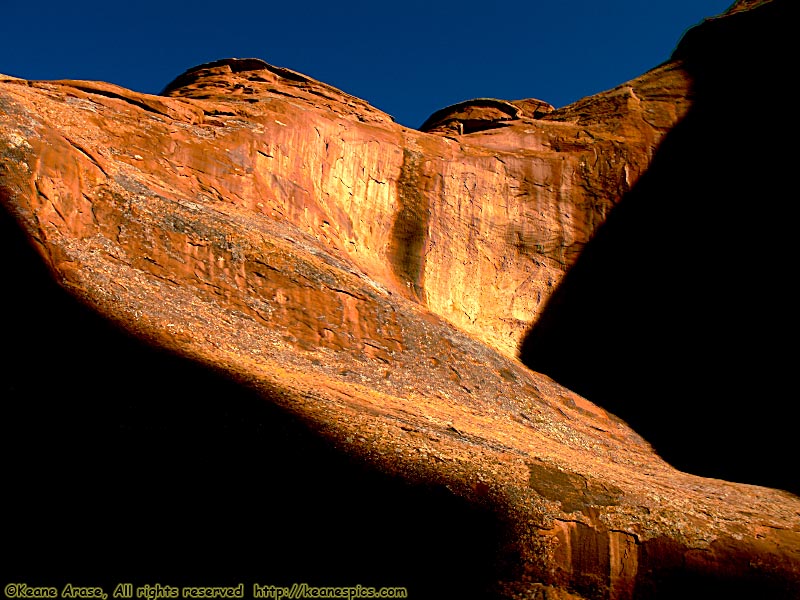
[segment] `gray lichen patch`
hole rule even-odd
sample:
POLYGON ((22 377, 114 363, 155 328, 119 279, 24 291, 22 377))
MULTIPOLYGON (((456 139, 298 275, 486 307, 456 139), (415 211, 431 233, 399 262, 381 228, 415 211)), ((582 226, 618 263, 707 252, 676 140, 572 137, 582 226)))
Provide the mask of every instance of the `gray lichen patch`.
POLYGON ((617 505, 622 495, 622 490, 613 485, 590 480, 579 474, 563 471, 539 461, 528 463, 530 475, 528 485, 540 495, 549 500, 561 502, 562 508, 565 512, 570 513, 578 511, 587 513, 590 506, 610 506, 617 505))

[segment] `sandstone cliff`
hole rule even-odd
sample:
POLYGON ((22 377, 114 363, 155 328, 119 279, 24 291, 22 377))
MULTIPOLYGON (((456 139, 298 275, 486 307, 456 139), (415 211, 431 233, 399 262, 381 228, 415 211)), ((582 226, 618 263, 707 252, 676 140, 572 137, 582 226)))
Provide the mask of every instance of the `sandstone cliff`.
POLYGON ((670 61, 621 86, 557 110, 539 99, 475 99, 439 111, 418 131, 407 129, 364 101, 294 71, 253 59, 225 59, 188 70, 155 96, 90 81, 0 81, 0 193, 9 282, 4 315, 14 352, 4 389, 8 479, 17 482, 14 575, 34 577, 34 564, 47 564, 69 580, 77 575, 190 579, 271 582, 316 579, 324 585, 407 585, 411 597, 583 598, 796 597, 800 592, 800 502, 796 478, 780 456, 793 451, 787 418, 790 362, 774 338, 796 332, 787 279, 795 256, 785 189, 792 129, 786 73, 795 7, 789 1, 741 2, 687 34, 670 61), (95 546, 75 554, 72 540, 89 535, 95 546), (95 513, 109 507, 118 514, 107 528, 95 513), (719 424, 739 437, 713 433, 719 424))

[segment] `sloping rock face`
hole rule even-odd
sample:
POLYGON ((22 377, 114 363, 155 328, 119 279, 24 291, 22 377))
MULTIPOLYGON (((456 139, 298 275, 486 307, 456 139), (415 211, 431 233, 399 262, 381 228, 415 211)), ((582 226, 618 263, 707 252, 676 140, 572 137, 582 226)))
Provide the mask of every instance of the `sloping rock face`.
MULTIPOLYGON (((680 468, 721 478, 773 486, 800 493, 800 480, 782 458, 794 455, 794 423, 774 416, 790 409, 789 390, 794 388, 793 358, 784 350, 799 331, 792 277, 797 259, 795 224, 797 205, 790 199, 793 146, 798 124, 780 117, 793 111, 791 88, 783 75, 792 35, 787 29, 797 9, 782 3, 736 3, 724 18, 714 19, 686 34, 673 58, 691 78, 691 108, 662 141, 646 173, 609 215, 524 339, 520 358, 533 369, 545 372, 619 416, 650 441, 664 458, 680 468), (762 123, 744 135, 751 150, 742 148, 742 114, 737 99, 755 95, 769 110, 762 123), (758 273, 758 284, 748 285, 748 274, 758 273), (558 360, 565 352, 572 354, 569 361, 558 360)), ((598 98, 589 98, 565 109, 563 118, 584 122, 594 112, 598 98)))
MULTIPOLYGON (((784 69, 794 5, 777 1, 738 4, 685 37, 674 59, 615 89, 555 111, 540 100, 465 102, 435 114, 425 132, 409 130, 361 100, 300 74, 256 59, 227 59, 190 69, 154 97, 100 82, 1 80, 0 89, 0 192, 6 261, 12 277, 3 312, 14 348, 4 385, 5 471, 14 485, 8 527, 17 545, 7 571, 19 582, 45 577, 190 585, 277 584, 407 586, 411 598, 796 598, 800 593, 800 499, 784 490, 702 477, 674 469, 622 418, 585 398, 594 394, 621 414, 633 400, 633 386, 614 358, 643 370, 662 338, 634 338, 622 314, 639 304, 633 286, 663 244, 683 248, 665 286, 680 296, 702 279, 690 266, 694 244, 725 213, 677 201, 678 196, 736 198, 765 177, 767 159, 755 159, 752 175, 728 182, 734 145, 718 160, 697 143, 747 126, 753 94, 740 99, 742 77, 760 77, 777 114, 788 114, 784 92, 771 77, 784 69), (657 222, 666 205, 677 223, 696 218, 695 238, 664 239, 669 226, 657 222), (634 269, 612 270, 640 252, 634 269), (76 537, 95 542, 76 551, 76 537)), ((629 375, 638 398, 693 397, 680 365, 629 375)), ((793 249, 779 236, 772 262, 786 268, 793 249)), ((670 426, 693 423, 692 407, 679 404, 681 419, 667 418, 670 426)), ((780 269, 758 265, 761 274, 778 278, 780 269)), ((785 234, 787 218, 770 229, 785 234)), ((777 193, 778 176, 765 189, 777 193)))

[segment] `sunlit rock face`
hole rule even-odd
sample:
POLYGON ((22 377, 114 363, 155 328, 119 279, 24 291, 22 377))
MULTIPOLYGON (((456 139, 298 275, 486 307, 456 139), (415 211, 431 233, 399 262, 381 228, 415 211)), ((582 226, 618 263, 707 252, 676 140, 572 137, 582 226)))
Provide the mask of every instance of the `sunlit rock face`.
POLYGON ((0 195, 9 284, 4 306, 11 354, 3 390, 10 479, 19 482, 10 517, 20 543, 10 570, 23 577, 36 561, 70 573, 112 573, 138 577, 215 578, 320 580, 324 584, 406 585, 412 598, 627 598, 796 597, 800 592, 800 499, 780 454, 791 452, 789 419, 775 414, 788 408, 788 363, 768 336, 796 332, 785 283, 794 263, 790 211, 778 190, 787 177, 791 123, 769 124, 755 115, 790 115, 785 85, 794 5, 779 0, 741 3, 688 33, 668 62, 623 85, 558 110, 539 99, 472 99, 438 111, 416 132, 365 102, 297 72, 255 59, 225 59, 188 70, 153 97, 101 82, 0 80, 0 195), (96 510, 107 501, 120 537, 79 553, 67 542, 75 536, 106 534, 96 510), (61 504, 34 519, 34 499, 50 494, 57 481, 61 504), (35 458, 20 448, 47 447, 47 458, 35 458), (757 111, 752 105, 757 90, 769 101, 757 111))

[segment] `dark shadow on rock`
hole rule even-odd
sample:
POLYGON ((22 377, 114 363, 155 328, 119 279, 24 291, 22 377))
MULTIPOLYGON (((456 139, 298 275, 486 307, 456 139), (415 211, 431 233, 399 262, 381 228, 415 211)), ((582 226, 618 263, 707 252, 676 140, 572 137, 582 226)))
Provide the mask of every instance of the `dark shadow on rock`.
POLYGON ((2 380, 0 384, 0 422, 2 441, 4 579, 36 585, 114 585, 118 583, 177 585, 228 585, 246 583, 245 597, 251 597, 250 584, 406 586, 412 598, 472 597, 495 579, 493 567, 500 531, 495 515, 465 503, 440 486, 411 484, 375 471, 347 457, 304 424, 244 386, 195 363, 154 348, 134 339, 79 303, 56 285, 7 212, 0 211, 0 246, 4 259, 2 380))
POLYGON ((687 33, 675 52, 694 81, 692 110, 665 138, 647 172, 617 206, 574 265, 523 342, 519 356, 530 368, 547 374, 627 421, 672 465, 691 473, 779 488, 800 494, 800 480, 794 460, 797 456, 797 421, 792 417, 797 401, 797 366, 798 305, 794 279, 798 271, 797 112, 793 91, 797 41, 798 3, 777 0, 749 12, 711 21, 687 33))

